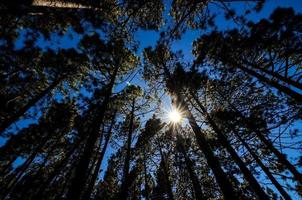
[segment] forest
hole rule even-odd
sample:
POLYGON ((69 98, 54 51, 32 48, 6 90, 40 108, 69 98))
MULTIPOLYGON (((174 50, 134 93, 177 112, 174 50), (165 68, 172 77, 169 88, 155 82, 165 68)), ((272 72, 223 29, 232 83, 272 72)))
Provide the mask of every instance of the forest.
POLYGON ((0 5, 0 200, 191 200, 302 200, 302 1, 297 0, 73 0, 1 0, 0 5))

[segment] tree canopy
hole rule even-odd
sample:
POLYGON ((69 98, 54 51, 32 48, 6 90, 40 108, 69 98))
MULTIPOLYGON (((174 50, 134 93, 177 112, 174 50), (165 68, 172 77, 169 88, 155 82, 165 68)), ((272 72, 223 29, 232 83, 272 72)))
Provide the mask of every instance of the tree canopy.
POLYGON ((67 200, 134 200, 138 199, 155 200, 197 200, 210 199, 241 200, 302 199, 302 11, 301 2, 278 2, 276 6, 272 1, 210 0, 170 0, 123 0, 119 1, 79 0, 3 0, 0 6, 0 200, 24 199, 67 200))

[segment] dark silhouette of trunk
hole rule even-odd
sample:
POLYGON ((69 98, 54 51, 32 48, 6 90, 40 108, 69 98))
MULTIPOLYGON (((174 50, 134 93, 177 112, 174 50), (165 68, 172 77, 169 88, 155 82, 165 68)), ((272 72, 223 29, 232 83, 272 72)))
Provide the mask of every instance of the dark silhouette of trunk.
POLYGON ((148 200, 149 200, 149 195, 150 197, 149 190, 148 179, 147 172, 146 157, 146 155, 145 148, 142 149, 144 158, 143 159, 144 175, 144 183, 145 187, 144 185, 145 189, 144 187, 145 193, 145 199, 148 200))
POLYGON ((98 176, 103 159, 107 149, 107 147, 111 138, 112 133, 112 129, 114 125, 115 122, 116 110, 112 117, 110 126, 108 131, 105 137, 105 143, 98 158, 93 174, 89 183, 87 189, 84 194, 83 197, 83 199, 87 200, 90 199, 91 195, 91 194, 93 191, 94 186, 98 176))
POLYGON ((205 108, 198 99, 192 91, 191 90, 191 95, 200 108, 202 113, 205 117, 207 121, 210 126, 214 131, 218 137, 218 140, 220 140, 222 144, 227 150, 240 169, 246 179, 249 183, 250 186, 254 191, 259 198, 260 199, 265 199, 269 200, 269 197, 264 191, 258 182, 250 171, 246 166, 237 153, 233 148, 224 134, 220 129, 215 122, 211 117, 205 108))
POLYGON ((0 169, 0 175, 1 177, 5 177, 9 172, 12 165, 14 163, 18 156, 14 156, 12 159, 11 157, 7 164, 5 164, 5 165, 2 169, 1 171, 0 169))
POLYGON ((89 164, 91 160, 93 154, 93 150, 96 142, 99 136, 100 124, 103 122, 104 116, 108 106, 112 92, 112 88, 113 88, 119 67, 115 67, 114 71, 111 78, 110 82, 107 86, 105 96, 103 101, 101 105, 95 105, 91 107, 91 110, 96 112, 94 119, 91 125, 89 125, 87 132, 83 133, 88 135, 87 141, 85 145, 83 154, 80 156, 79 161, 76 167, 74 177, 71 178, 71 184, 69 189, 67 193, 67 199, 74 200, 81 199, 81 195, 84 187, 86 183, 86 179, 88 174, 89 164))
POLYGON ((50 148, 50 150, 48 150, 47 154, 44 158, 43 162, 39 167, 38 171, 35 174, 33 180, 38 179, 43 170, 44 169, 47 162, 52 155, 52 154, 55 150, 56 149, 58 144, 59 144, 61 137, 59 138, 57 138, 55 144, 53 144, 50 148))
POLYGON ((286 200, 291 200, 291 198, 289 195, 283 188, 280 184, 271 173, 269 170, 259 158, 256 154, 249 146, 236 130, 235 131, 233 127, 233 132, 243 145, 248 151, 252 156, 256 162, 261 168, 266 175, 271 181, 273 184, 284 198, 286 200))
POLYGON ((49 139, 49 137, 48 135, 44 137, 40 143, 33 151, 23 164, 14 171, 16 172, 12 173, 12 174, 7 182, 7 188, 3 195, 2 199, 4 200, 14 189, 17 184, 22 177, 22 176, 34 160, 41 150, 45 145, 49 139))
POLYGON ((279 150, 275 148, 271 141, 264 136, 261 132, 255 128, 256 126, 253 122, 244 116, 234 105, 223 96, 220 92, 216 91, 225 101, 227 101, 231 108, 243 121, 250 130, 253 131, 260 140, 261 142, 265 144, 270 151, 277 157, 278 161, 286 167, 294 176, 295 180, 297 180, 301 185, 302 183, 302 175, 296 168, 296 167, 289 162, 284 154, 282 154, 279 150))
MULTIPOLYGON (((63 179, 64 183, 62 187, 60 187, 60 189, 53 195, 55 196, 54 200, 61 200, 66 198, 63 198, 66 193, 67 190, 68 192, 68 186, 70 182, 71 181, 69 181, 73 174, 73 170, 72 169, 70 170, 65 174, 67 175, 64 175, 64 181, 63 179)), ((76 162, 71 163, 74 164, 76 164, 76 162)), ((48 195, 51 195, 51 193, 48 193, 48 195)), ((47 197, 45 198, 47 199, 49 198, 47 197)), ((41 199, 40 197, 39 200, 41 199)), ((43 196, 45 197, 45 195, 43 196)))
POLYGON ((161 162, 163 162, 163 171, 166 184, 166 185, 168 196, 170 200, 174 200, 174 194, 173 196, 172 186, 169 176, 169 168, 168 170, 166 161, 165 156, 162 150, 162 147, 159 141, 159 149, 161 157, 161 162))
POLYGON ((119 195, 119 199, 121 199, 125 200, 128 198, 129 186, 129 174, 131 155, 131 146, 133 130, 134 121, 135 97, 132 101, 132 105, 131 109, 129 125, 128 132, 127 143, 126 154, 124 163, 123 174, 123 180, 121 186, 120 194, 119 195))
MULTIPOLYGON (((225 200, 232 200, 237 199, 233 186, 229 180, 226 174, 222 169, 218 159, 217 158, 214 154, 212 149, 208 143, 204 133, 202 132, 195 119, 188 107, 188 106, 183 100, 178 92, 174 91, 173 91, 175 94, 177 98, 176 100, 176 104, 181 105, 183 110, 186 112, 187 116, 186 116, 193 131, 195 135, 197 143, 199 147, 203 153, 207 161, 207 163, 213 172, 218 185, 221 190, 225 200)), ((165 78, 172 81, 170 73, 165 65, 164 66, 164 72, 166 77, 165 78)))
MULTIPOLYGON (((140 141, 142 142, 137 142, 134 148, 134 151, 139 154, 142 152, 143 154, 143 158, 140 157, 136 159, 136 164, 130 172, 129 174, 128 172, 128 178, 127 178, 123 181, 121 186, 121 190, 118 195, 118 198, 116 199, 124 199, 127 197, 129 189, 133 184, 139 174, 140 173, 141 173, 143 169, 141 168, 144 168, 144 177, 145 183, 146 199, 149 199, 149 190, 147 181, 147 175, 146 158, 146 154, 145 150, 147 147, 149 140, 153 135, 149 135, 148 137, 140 141)), ((125 166, 129 169, 129 165, 130 163, 126 164, 128 165, 123 165, 125 166)), ((131 142, 129 139, 128 142, 131 142)), ((132 146, 127 146, 130 147, 132 146)))
POLYGON ((37 192, 36 193, 33 197, 34 200, 40 200, 43 195, 43 194, 45 190, 55 178, 59 173, 62 168, 67 165, 67 163, 71 156, 75 151, 77 149, 78 149, 81 143, 83 138, 79 138, 69 151, 67 153, 65 157, 56 165, 54 169, 45 181, 37 188, 37 192))
MULTIPOLYGON (((99 161, 99 154, 101 149, 101 145, 104 137, 104 125, 103 125, 100 131, 100 136, 97 140, 96 147, 92 160, 92 161, 88 170, 88 172, 90 172, 92 173, 88 175, 87 180, 87 185, 83 191, 83 195, 82 199, 87 199, 83 196, 88 195, 87 190, 91 185, 91 179, 96 172, 95 172, 97 165, 99 161)), ((90 198, 90 194, 87 198, 88 199, 90 198)), ((92 188, 94 185, 93 183, 93 185, 92 188)))
MULTIPOLYGON (((301 185, 302 183, 302 174, 299 172, 298 171, 295 166, 290 163, 287 159, 285 155, 280 152, 280 151, 275 148, 271 141, 270 141, 260 132, 256 130, 257 131, 254 131, 259 139, 266 145, 271 152, 273 152, 278 159, 280 163, 281 163, 288 168, 289 171, 293 174, 295 179, 300 182, 301 185)), ((252 128, 251 130, 253 130, 252 128)))
POLYGON ((283 85, 282 85, 276 81, 268 78, 256 72, 255 71, 242 66, 239 64, 237 64, 238 68, 247 73, 259 79, 260 81, 265 83, 279 90, 279 91, 284 93, 296 100, 299 104, 300 103, 302 102, 302 94, 299 93, 283 85))
POLYGON ((189 174, 193 187, 194 193, 194 197, 195 195, 196 200, 202 200, 203 198, 201 186, 199 182, 198 178, 195 172, 194 171, 194 164, 192 160, 189 157, 182 142, 183 140, 181 135, 177 134, 178 147, 178 151, 182 154, 185 160, 186 168, 189 174))
POLYGON ((33 98, 24 106, 11 116, 4 120, 0 125, 0 133, 10 126, 21 117, 31 108, 39 101, 48 94, 62 82, 66 77, 67 76, 62 76, 49 85, 48 87, 38 94, 33 98))
POLYGON ((302 90, 302 84, 298 82, 291 80, 293 79, 287 78, 286 74, 285 76, 283 76, 276 72, 265 69, 265 67, 262 68, 257 65, 254 64, 247 61, 246 61, 248 64, 254 68, 259 70, 273 77, 273 78, 280 79, 278 80, 282 81, 287 84, 300 89, 302 90))

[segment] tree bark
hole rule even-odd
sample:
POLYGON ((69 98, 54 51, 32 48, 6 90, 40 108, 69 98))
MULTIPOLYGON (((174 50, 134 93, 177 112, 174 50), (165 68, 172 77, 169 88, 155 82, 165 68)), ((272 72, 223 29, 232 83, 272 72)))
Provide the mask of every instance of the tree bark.
MULTIPOLYGON (((193 131, 195 135, 197 143, 199 147, 203 153, 207 161, 207 163, 213 172, 214 175, 216 180, 219 187, 220 188, 225 200, 232 200, 237 199, 234 188, 232 184, 225 173, 222 169, 218 159, 217 158, 214 154, 212 149, 208 143, 204 133, 202 132, 195 119, 188 107, 188 105, 183 100, 181 96, 177 91, 173 91, 176 96, 176 104, 181 105, 185 112, 186 112, 187 116, 186 116, 193 131)), ((163 64, 163 68, 166 81, 167 80, 171 79, 171 75, 166 65, 163 64)))
POLYGON ((112 133, 112 129, 115 122, 115 118, 116 112, 115 112, 112 117, 110 126, 107 134, 105 138, 105 143, 98 158, 98 160, 95 167, 93 174, 89 183, 87 189, 84 194, 82 199, 89 200, 93 191, 94 186, 98 176, 103 159, 107 149, 107 147, 109 143, 112 133))
POLYGON ((42 140, 40 143, 34 150, 22 165, 16 169, 14 173, 13 172, 10 179, 9 177, 8 184, 7 182, 8 187, 4 193, 2 198, 3 200, 7 198, 10 193, 12 192, 19 181, 22 177, 22 176, 34 160, 41 150, 45 145, 49 139, 49 137, 47 134, 42 140))
POLYGON ((147 175, 147 171, 146 158, 146 154, 145 149, 142 149, 144 157, 143 159, 144 175, 144 181, 145 187, 144 185, 145 189, 144 187, 145 193, 145 199, 148 200, 149 200, 149 195, 150 197, 149 190, 148 179, 147 175))
POLYGON ((280 163, 282 163, 294 176, 295 180, 297 180, 301 185, 302 183, 302 175, 296 168, 296 167, 289 162, 284 154, 282 154, 279 150, 275 148, 271 141, 264 136, 260 131, 256 129, 254 123, 245 117, 237 108, 220 93, 216 91, 223 99, 227 101, 233 111, 243 120, 247 127, 248 128, 252 131, 253 131, 263 144, 265 144, 272 153, 276 156, 280 163))
POLYGON ((274 78, 276 78, 285 83, 292 86, 302 90, 302 84, 298 82, 294 81, 291 79, 283 76, 278 73, 274 72, 275 71, 270 71, 264 68, 262 68, 252 63, 248 62, 247 63, 254 68, 259 70, 273 77, 274 78))
POLYGON ((177 134, 177 138, 179 146, 179 150, 182 155, 184 156, 185 161, 187 170, 189 174, 193 187, 194 193, 194 197, 195 195, 196 200, 202 200, 203 198, 203 196, 201 186, 199 182, 198 178, 195 172, 194 171, 194 165, 192 161, 187 154, 187 153, 182 142, 183 140, 180 134, 177 134))
POLYGON ((225 136, 217 125, 203 106, 192 91, 191 90, 191 95, 194 99, 195 101, 198 105, 206 119, 211 128, 212 128, 218 137, 218 140, 220 140, 222 144, 227 150, 240 169, 246 179, 249 183, 250 187, 252 188, 259 198, 260 199, 267 200, 271 199, 269 197, 264 191, 258 182, 250 171, 246 166, 237 153, 230 144, 226 137, 225 136))
POLYGON ((119 199, 124 200, 125 200, 128 198, 129 186, 129 172, 130 168, 131 152, 131 147, 133 130, 134 122, 134 117, 135 101, 135 97, 132 101, 132 106, 130 115, 130 119, 128 131, 127 144, 126 154, 124 163, 123 174, 123 180, 121 186, 120 194, 119 195, 119 199))
POLYGON ((88 134, 87 142, 84 148, 84 151, 82 155, 80 155, 79 161, 76 167, 74 177, 71 178, 71 185, 67 194, 67 199, 74 200, 81 199, 81 195, 84 187, 86 183, 86 177, 87 179, 89 165, 97 139, 99 135, 100 124, 103 122, 104 116, 108 106, 117 74, 119 67, 116 66, 115 68, 109 84, 108 85, 106 91, 106 95, 101 105, 102 106, 96 105, 92 106, 91 109, 92 111, 96 110, 96 114, 92 123, 87 132, 81 134, 88 134))
POLYGON ((299 93, 287 87, 282 85, 276 81, 268 79, 268 78, 256 72, 255 71, 242 66, 239 64, 238 63, 238 68, 247 73, 259 79, 260 81, 265 83, 279 90, 279 91, 284 93, 296 100, 299 104, 300 103, 302 102, 302 95, 299 93))
POLYGON ((233 127, 233 131, 236 136, 252 156, 256 162, 261 168, 266 175, 271 181, 273 184, 284 198, 286 200, 291 200, 291 198, 289 195, 283 188, 280 184, 271 173, 270 171, 259 158, 256 154, 249 146, 234 128, 233 127))
POLYGON ((164 152, 163 154, 162 148, 160 142, 159 143, 160 149, 159 147, 162 163, 163 161, 163 172, 165 177, 167 189, 168 190, 167 193, 168 191, 169 200, 174 200, 174 197, 172 189, 172 185, 170 181, 169 174, 169 170, 168 170, 166 162, 164 152))
POLYGON ((45 190, 50 184, 59 173, 62 168, 62 167, 66 166, 67 162, 76 149, 80 147, 80 142, 81 144, 82 139, 86 139, 84 138, 79 138, 69 151, 67 153, 65 157, 55 166, 53 171, 50 174, 46 180, 42 183, 40 187, 37 188, 37 191, 33 197, 33 200, 40 200, 42 196, 43 199, 43 194, 45 190))
POLYGON ((48 94, 62 82, 66 77, 67 76, 63 76, 61 77, 53 82, 53 83, 37 95, 32 99, 24 106, 21 108, 14 114, 3 121, 0 125, 0 133, 10 126, 21 117, 31 108, 39 101, 48 94))

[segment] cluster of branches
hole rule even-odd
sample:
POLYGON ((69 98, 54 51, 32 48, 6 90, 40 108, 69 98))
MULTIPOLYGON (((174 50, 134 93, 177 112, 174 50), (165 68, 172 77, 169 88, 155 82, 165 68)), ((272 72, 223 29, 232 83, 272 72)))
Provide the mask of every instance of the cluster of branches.
MULTIPOLYGON (((302 83, 302 50, 302 15, 289 8, 277 8, 269 18, 256 22, 249 22, 242 16, 237 16, 226 1, 173 1, 170 10, 171 21, 165 26, 164 3, 159 0, 89 1, 72 0, 68 1, 25 1, 11 0, 0 3, 0 11, 7 15, 0 15, 0 82, 0 136, 4 144, 0 147, 0 199, 126 199, 228 199, 292 199, 302 195, 302 179, 301 134, 296 127, 301 123, 302 83), (240 24, 239 28, 222 32, 217 30, 201 35, 193 44, 193 52, 196 58, 192 63, 184 60, 181 52, 173 52, 171 45, 175 39, 179 39, 186 30, 215 28, 214 17, 208 7, 213 5, 219 6, 235 24, 240 24), (139 41, 135 41, 135 33, 138 29, 163 31, 158 42, 152 47, 144 48, 141 56, 137 56, 139 41), (185 119, 182 124, 169 122, 165 119, 159 96, 162 92, 172 100, 172 104, 185 119), (80 41, 74 48, 60 48, 54 45, 45 48, 40 43, 52 42, 71 30, 80 41), (140 74, 142 87, 129 83, 140 74)), ((247 3, 253 6, 245 14, 260 10, 263 1, 247 3)))

